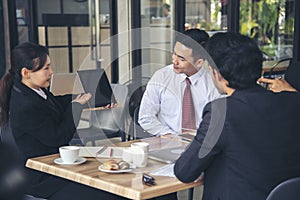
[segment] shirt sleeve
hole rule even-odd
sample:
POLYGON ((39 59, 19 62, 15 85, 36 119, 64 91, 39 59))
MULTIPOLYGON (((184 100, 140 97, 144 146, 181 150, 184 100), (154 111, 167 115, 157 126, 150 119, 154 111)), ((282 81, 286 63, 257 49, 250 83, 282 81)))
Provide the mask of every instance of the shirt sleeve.
POLYGON ((143 129, 152 134, 157 136, 166 134, 168 133, 175 134, 176 132, 170 128, 167 124, 163 122, 159 119, 158 114, 160 112, 161 108, 161 91, 164 87, 160 84, 159 83, 158 78, 156 73, 151 79, 148 84, 145 92, 142 99, 140 107, 139 116, 139 123, 143 129))

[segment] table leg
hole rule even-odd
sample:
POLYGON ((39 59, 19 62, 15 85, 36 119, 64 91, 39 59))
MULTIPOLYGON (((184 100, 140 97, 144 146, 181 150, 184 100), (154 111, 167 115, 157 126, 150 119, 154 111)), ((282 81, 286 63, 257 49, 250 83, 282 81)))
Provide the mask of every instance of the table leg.
POLYGON ((189 190, 188 188, 188 200, 193 200, 193 198, 194 188, 190 188, 189 190))

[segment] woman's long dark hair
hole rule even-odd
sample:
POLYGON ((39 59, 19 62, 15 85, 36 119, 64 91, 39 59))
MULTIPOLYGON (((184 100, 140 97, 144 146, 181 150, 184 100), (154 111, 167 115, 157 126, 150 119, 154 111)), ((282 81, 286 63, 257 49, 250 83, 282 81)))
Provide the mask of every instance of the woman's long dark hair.
POLYGON ((4 75, 0 81, 0 127, 6 127, 8 123, 9 119, 9 110, 11 91, 14 81, 21 81, 22 78, 21 71, 24 67, 34 72, 39 70, 43 67, 47 60, 48 50, 43 46, 28 42, 26 42, 16 47, 13 51, 11 55, 11 69, 4 75))

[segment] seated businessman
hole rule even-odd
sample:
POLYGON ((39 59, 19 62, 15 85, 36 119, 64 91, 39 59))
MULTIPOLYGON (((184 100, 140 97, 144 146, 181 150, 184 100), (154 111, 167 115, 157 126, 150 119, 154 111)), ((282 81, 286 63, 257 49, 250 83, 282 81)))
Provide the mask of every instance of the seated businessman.
POLYGON ((203 110, 203 119, 199 127, 195 138, 186 150, 175 163, 174 170, 176 177, 183 182, 191 182, 197 180, 204 171, 204 185, 203 200, 215 199, 230 200, 265 200, 270 191, 281 182, 290 178, 300 176, 300 136, 299 132, 300 128, 299 118, 300 108, 300 97, 298 92, 287 92, 275 93, 262 87, 256 83, 261 74, 263 57, 262 53, 254 41, 237 33, 228 32, 215 34, 207 43, 206 49, 216 65, 211 63, 211 75, 214 83, 220 92, 229 96, 208 103, 203 110))
POLYGON ((181 34, 176 34, 172 58, 172 64, 165 67, 155 72, 147 86, 141 102, 139 114, 139 123, 143 129, 147 131, 153 135, 158 136, 169 134, 179 134, 185 131, 185 130, 192 131, 196 129, 202 119, 202 111, 207 102, 220 97, 219 93, 215 87, 210 77, 209 71, 204 66, 205 60, 201 54, 204 50, 201 46, 208 40, 209 36, 205 31, 197 29, 190 29, 181 34))

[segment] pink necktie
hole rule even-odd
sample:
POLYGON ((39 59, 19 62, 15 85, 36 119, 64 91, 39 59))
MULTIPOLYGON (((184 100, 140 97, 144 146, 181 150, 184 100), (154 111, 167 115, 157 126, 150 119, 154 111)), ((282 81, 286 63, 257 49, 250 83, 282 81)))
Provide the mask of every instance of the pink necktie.
POLYGON ((186 78, 186 85, 184 93, 182 108, 182 129, 196 129, 195 113, 193 101, 190 87, 190 83, 191 83, 189 78, 186 78))

